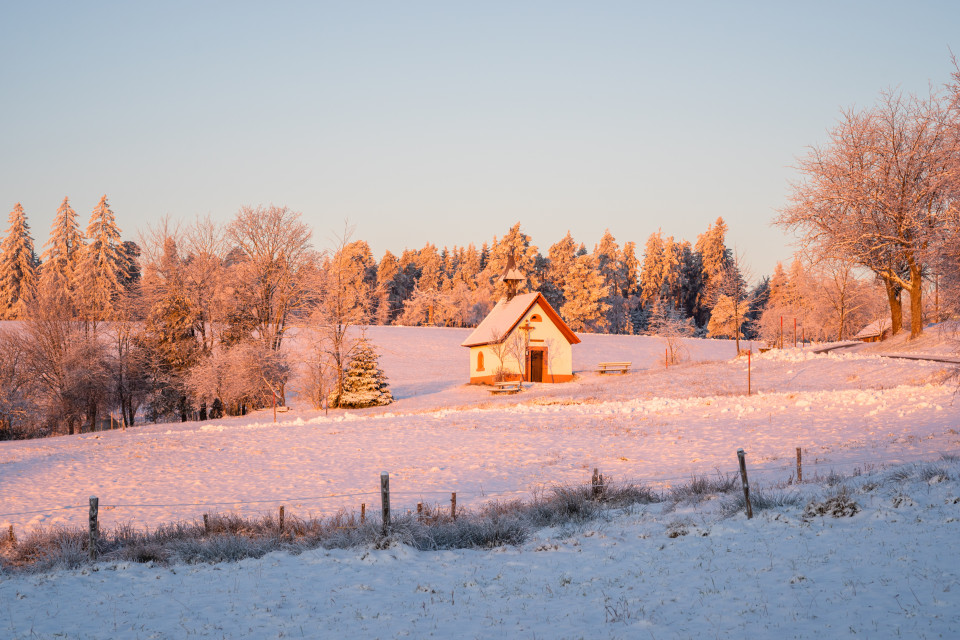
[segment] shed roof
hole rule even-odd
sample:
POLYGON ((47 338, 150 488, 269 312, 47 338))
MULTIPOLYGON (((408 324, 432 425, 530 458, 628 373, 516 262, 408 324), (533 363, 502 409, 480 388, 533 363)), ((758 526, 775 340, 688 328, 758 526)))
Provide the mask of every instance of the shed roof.
POLYGON ((580 340, 572 330, 564 322, 540 292, 533 292, 516 296, 509 300, 502 297, 491 311, 461 345, 465 347, 479 346, 498 342, 511 333, 520 321, 533 306, 538 303, 550 320, 561 332, 570 344, 578 344, 580 340))

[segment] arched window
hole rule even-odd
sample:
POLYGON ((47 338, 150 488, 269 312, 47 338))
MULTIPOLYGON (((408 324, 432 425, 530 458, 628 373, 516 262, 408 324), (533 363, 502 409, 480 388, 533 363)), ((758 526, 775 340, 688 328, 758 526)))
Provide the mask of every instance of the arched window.
POLYGON ((532 322, 541 322, 542 320, 541 316, 538 314, 534 314, 530 317, 529 321, 532 322))
POLYGON ((478 352, 477 359, 477 371, 484 371, 484 356, 483 352, 478 352))

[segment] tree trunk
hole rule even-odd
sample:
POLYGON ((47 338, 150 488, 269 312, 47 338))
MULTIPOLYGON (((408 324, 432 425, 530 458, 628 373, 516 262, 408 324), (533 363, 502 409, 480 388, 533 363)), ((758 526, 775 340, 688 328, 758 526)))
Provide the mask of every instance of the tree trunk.
POLYGON ((911 277, 910 299, 911 317, 911 339, 915 339, 921 335, 923 331, 922 287, 922 277, 920 265, 911 265, 910 269, 911 277))
POLYGON ((896 283, 889 279, 883 278, 888 298, 888 302, 891 314, 891 335, 895 335, 902 330, 902 314, 901 289, 896 283))

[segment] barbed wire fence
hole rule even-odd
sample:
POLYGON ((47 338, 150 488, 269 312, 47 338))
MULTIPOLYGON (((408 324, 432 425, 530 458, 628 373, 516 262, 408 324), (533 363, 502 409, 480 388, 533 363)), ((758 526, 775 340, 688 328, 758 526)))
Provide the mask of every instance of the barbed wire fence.
MULTIPOLYGON (((306 510, 309 516, 328 516, 351 509, 364 512, 368 503, 357 500, 350 504, 343 504, 344 499, 370 499, 371 504, 383 496, 379 490, 344 493, 330 493, 302 496, 276 496, 253 499, 229 499, 187 502, 99 502, 99 497, 91 497, 91 504, 66 505, 0 513, 0 519, 11 541, 15 540, 14 525, 11 519, 25 516, 52 515, 60 512, 92 509, 95 500, 98 510, 153 509, 179 509, 179 521, 206 517, 205 509, 216 513, 251 514, 264 515, 291 504, 301 509, 310 504, 320 505, 317 510, 306 510), (339 501, 336 507, 323 508, 332 501, 339 501)), ((799 447, 796 463, 774 463, 750 465, 749 469, 752 479, 776 485, 809 483, 834 474, 854 475, 898 465, 932 461, 934 455, 939 459, 950 457, 960 458, 960 450, 916 452, 898 456, 876 456, 834 461, 816 457, 803 463, 799 447)), ((490 491, 480 488, 473 490, 442 489, 389 491, 390 498, 398 498, 396 512, 422 510, 426 497, 437 496, 436 503, 443 501, 442 496, 451 496, 452 513, 456 513, 458 498, 473 498, 476 506, 497 500, 530 498, 553 488, 596 488, 596 478, 584 483, 534 482, 524 486, 490 491)), ((699 477, 721 476, 735 478, 738 474, 735 457, 731 456, 730 468, 692 469, 684 473, 667 476, 643 476, 616 478, 617 483, 638 485, 665 492, 678 483, 689 482, 699 477)))

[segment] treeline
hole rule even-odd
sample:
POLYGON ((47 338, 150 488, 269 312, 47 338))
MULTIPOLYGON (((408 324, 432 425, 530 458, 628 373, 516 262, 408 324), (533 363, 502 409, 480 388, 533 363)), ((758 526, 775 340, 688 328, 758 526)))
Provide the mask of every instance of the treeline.
POLYGON ((375 259, 366 241, 352 240, 348 228, 328 251, 317 251, 299 214, 284 207, 243 207, 226 226, 204 218, 181 227, 168 220, 142 233, 138 243, 123 240, 105 196, 94 210, 84 234, 67 199, 60 207, 42 256, 37 259, 24 210, 15 205, 0 251, 0 313, 9 321, 0 340, 0 430, 8 437, 18 434, 72 433, 114 420, 129 426, 138 420, 205 419, 283 403, 290 384, 317 409, 357 395, 345 387, 345 374, 355 353, 370 354, 369 345, 358 344, 351 326, 390 324, 465 327, 477 325, 501 296, 499 279, 511 255, 527 279, 520 290, 540 290, 575 331, 778 339, 775 314, 800 319, 807 338, 844 337, 875 309, 876 287, 856 279, 848 266, 839 285, 835 273, 804 268, 799 262, 750 287, 740 259, 726 245, 727 225, 719 218, 692 242, 652 233, 639 258, 633 241, 620 246, 608 230, 591 252, 568 233, 543 254, 517 224, 487 245, 437 249, 433 244, 375 259), (283 349, 292 332, 297 332, 297 350, 283 349))

